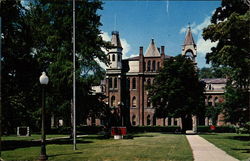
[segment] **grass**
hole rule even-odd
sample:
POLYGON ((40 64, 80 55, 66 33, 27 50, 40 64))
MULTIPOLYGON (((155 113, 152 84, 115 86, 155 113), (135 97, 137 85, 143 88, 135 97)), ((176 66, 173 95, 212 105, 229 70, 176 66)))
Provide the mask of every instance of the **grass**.
MULTIPOLYGON (((59 142, 47 145, 47 155, 49 156, 49 160, 65 160, 63 161, 72 160, 72 161, 79 160, 103 160, 107 161, 112 160, 154 160, 189 161, 193 161, 192 153, 191 149, 184 135, 179 135, 156 133, 135 134, 133 139, 114 140, 112 139, 103 139, 97 135, 92 135, 86 136, 82 138, 78 138, 77 150, 73 151, 72 141, 67 142, 67 139, 62 139, 62 142, 59 142)), ((11 151, 2 151, 2 158, 5 160, 35 160, 39 157, 40 147, 38 146, 36 147, 18 148, 11 151)))
POLYGON ((225 133, 218 133, 214 134, 207 134, 199 135, 215 145, 216 146, 221 149, 228 153, 230 155, 240 160, 250 159, 250 135, 248 134, 243 134, 225 133))
MULTIPOLYGON (((22 140, 29 141, 33 140, 37 140, 41 139, 41 134, 33 134, 30 136, 19 136, 15 135, 3 136, 0 138, 3 140, 14 140, 12 141, 16 140, 17 141, 22 140)), ((68 135, 56 135, 52 134, 54 135, 46 135, 46 139, 50 138, 65 137, 70 136, 68 135)))

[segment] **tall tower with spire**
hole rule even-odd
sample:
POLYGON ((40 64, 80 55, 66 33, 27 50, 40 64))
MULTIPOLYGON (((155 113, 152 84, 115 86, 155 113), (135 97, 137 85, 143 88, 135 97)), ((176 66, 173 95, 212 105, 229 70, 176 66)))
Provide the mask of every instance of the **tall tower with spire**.
POLYGON ((108 54, 108 58, 110 61, 110 66, 109 64, 108 69, 121 69, 122 67, 122 52, 123 48, 122 48, 119 36, 119 32, 117 31, 113 31, 112 34, 111 45, 112 43, 113 47, 109 52, 108 54))
POLYGON ((195 63, 196 63, 195 57, 197 56, 197 50, 196 45, 193 38, 191 30, 191 29, 190 25, 187 30, 187 31, 184 42, 182 50, 182 55, 183 55, 190 59, 195 63))

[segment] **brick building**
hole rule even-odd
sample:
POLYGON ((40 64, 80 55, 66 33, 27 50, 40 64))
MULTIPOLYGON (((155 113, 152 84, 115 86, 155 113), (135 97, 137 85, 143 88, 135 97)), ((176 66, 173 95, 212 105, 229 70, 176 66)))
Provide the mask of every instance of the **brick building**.
MULTIPOLYGON (((106 70, 106 77, 101 86, 102 88, 101 92, 102 92, 107 96, 106 103, 111 107, 117 108, 119 110, 123 110, 123 122, 130 122, 132 126, 142 125, 159 125, 163 126, 174 125, 181 126, 181 122, 180 118, 170 118, 160 119, 156 118, 154 109, 148 97, 146 86, 153 83, 156 75, 163 64, 164 60, 170 58, 165 52, 165 46, 157 47, 153 38, 145 51, 143 47, 139 47, 139 54, 138 56, 126 59, 122 59, 122 48, 118 32, 113 30, 112 35, 111 44, 115 47, 108 52, 108 57, 111 63, 106 70)), ((213 91, 212 87, 206 91, 207 98, 206 100, 207 104, 210 104, 211 100, 216 101, 223 101, 222 97, 224 93, 223 85, 218 85, 223 82, 225 86, 225 80, 218 79, 217 83, 212 80, 204 79, 204 82, 208 83, 208 87, 213 86, 217 91, 213 91)), ((182 54, 193 61, 196 65, 197 48, 192 35, 191 28, 188 27, 182 50, 182 54)), ((194 127, 200 122, 194 115, 192 121, 194 127)), ((204 119, 199 124, 209 124, 209 118, 204 119)), ((98 88, 94 86, 94 90, 98 88)))

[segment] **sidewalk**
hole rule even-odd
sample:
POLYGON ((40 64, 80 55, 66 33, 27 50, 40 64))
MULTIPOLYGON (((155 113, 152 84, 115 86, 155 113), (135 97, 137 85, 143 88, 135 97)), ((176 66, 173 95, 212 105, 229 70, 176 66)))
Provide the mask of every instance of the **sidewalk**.
POLYGON ((224 151, 218 148, 203 138, 197 135, 186 135, 193 152, 194 161, 238 161, 238 160, 229 155, 224 151))

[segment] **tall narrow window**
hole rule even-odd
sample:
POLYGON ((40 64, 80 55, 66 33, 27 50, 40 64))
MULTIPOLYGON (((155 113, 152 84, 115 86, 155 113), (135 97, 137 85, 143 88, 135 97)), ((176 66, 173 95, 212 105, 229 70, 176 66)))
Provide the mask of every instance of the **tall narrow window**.
POLYGON ((130 79, 128 77, 126 83, 127 89, 130 89, 130 79))
POLYGON ((136 107, 136 98, 135 95, 132 99, 132 107, 136 107))
POLYGON ((117 78, 114 78, 114 88, 117 88, 117 78))
POLYGON ((147 70, 146 69, 146 62, 144 62, 143 65, 143 71, 147 70))
POLYGON ((156 70, 156 66, 155 59, 152 63, 152 67, 153 69, 151 70, 155 71, 156 70))
POLYGON ((133 78, 132 81, 132 89, 136 89, 136 78, 133 78))
POLYGON ((112 96, 111 99, 111 106, 115 106, 115 96, 112 96))
POLYGON ((113 54, 112 57, 112 61, 115 61, 115 54, 113 54))
POLYGON ((159 71, 160 69, 160 62, 157 62, 157 67, 159 71))
POLYGON ((147 67, 147 71, 150 71, 151 67, 151 61, 149 59, 147 67))
POLYGON ((108 55, 108 59, 110 62, 110 55, 108 55))
POLYGON ((109 78, 109 88, 112 88, 112 78, 109 78))
POLYGON ((136 124, 136 116, 134 114, 132 117, 132 125, 135 126, 136 124))
POLYGON ((147 125, 150 125, 151 123, 150 115, 148 115, 147 118, 147 125))

